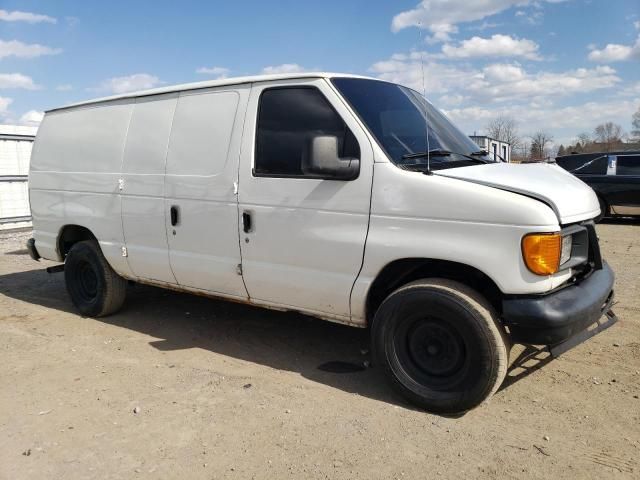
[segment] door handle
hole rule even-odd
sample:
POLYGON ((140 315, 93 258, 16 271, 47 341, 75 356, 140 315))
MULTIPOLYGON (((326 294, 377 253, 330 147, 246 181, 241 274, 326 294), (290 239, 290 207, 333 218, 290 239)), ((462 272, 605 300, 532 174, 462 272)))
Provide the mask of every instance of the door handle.
POLYGON ((242 215, 243 229, 245 233, 249 233, 252 229, 252 219, 251 214, 252 213, 244 211, 242 215))
POLYGON ((179 222, 179 210, 177 206, 173 205, 170 209, 170 216, 171 224, 172 226, 176 226, 179 222))

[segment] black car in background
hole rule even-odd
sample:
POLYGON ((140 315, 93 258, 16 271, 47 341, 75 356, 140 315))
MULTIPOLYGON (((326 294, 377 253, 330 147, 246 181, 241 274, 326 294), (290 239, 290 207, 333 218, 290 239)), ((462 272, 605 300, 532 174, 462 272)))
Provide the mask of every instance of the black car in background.
POLYGON ((576 154, 557 157, 556 163, 575 175, 593 188, 599 199, 602 213, 598 220, 604 217, 640 216, 640 151, 626 151, 622 152, 594 153, 576 154))

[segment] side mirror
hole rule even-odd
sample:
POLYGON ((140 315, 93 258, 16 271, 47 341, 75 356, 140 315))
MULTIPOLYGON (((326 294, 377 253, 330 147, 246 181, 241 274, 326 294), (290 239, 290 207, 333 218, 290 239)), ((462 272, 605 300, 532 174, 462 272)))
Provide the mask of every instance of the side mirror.
POLYGON ((317 136, 311 139, 308 153, 302 161, 302 170, 304 174, 317 175, 327 179, 342 180, 353 180, 358 176, 360 165, 359 159, 355 158, 340 158, 338 152, 338 138, 334 136, 317 136))

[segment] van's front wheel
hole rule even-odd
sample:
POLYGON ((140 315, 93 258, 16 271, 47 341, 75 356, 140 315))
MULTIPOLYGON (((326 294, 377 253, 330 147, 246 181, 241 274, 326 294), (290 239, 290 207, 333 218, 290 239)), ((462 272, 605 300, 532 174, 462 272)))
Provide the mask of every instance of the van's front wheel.
POLYGON ((372 329, 374 362, 384 368, 394 387, 414 404, 429 411, 441 413, 461 413, 479 405, 496 391, 505 377, 508 364, 508 341, 493 309, 481 295, 460 283, 439 279, 426 279, 413 282, 400 288, 387 297, 376 313, 372 329))
POLYGON ((99 317, 108 315, 117 311, 125 301, 127 282, 115 272, 107 262, 96 241, 80 241, 73 245, 65 260, 65 281, 68 292, 74 305, 83 315, 91 317, 99 317))

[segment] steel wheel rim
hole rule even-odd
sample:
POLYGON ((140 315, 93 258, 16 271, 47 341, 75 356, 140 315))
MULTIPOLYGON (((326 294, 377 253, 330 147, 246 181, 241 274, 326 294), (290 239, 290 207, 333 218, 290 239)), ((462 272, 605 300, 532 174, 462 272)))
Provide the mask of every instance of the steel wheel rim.
POLYGON ((83 302, 92 302, 97 297, 98 291, 98 275, 94 268, 89 262, 84 261, 77 264, 75 276, 76 278, 77 292, 83 302))

